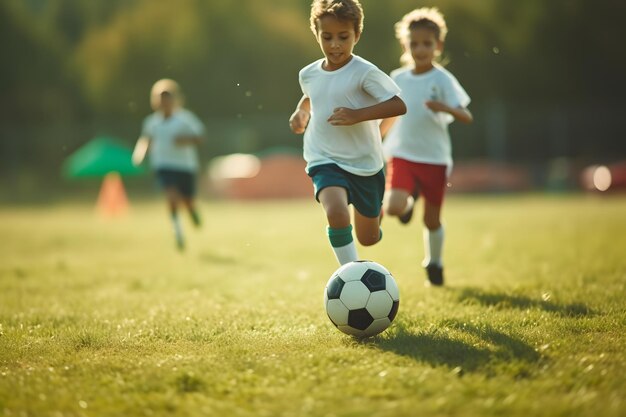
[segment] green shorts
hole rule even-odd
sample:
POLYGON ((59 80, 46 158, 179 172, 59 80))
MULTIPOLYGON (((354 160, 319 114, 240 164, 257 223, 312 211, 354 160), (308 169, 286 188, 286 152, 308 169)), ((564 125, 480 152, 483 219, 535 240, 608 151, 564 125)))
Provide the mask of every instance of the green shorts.
POLYGON ((196 195, 196 176, 194 173, 185 171, 169 169, 156 169, 156 175, 157 181, 162 188, 165 189, 171 188, 176 189, 183 197, 192 198, 196 195))
POLYGON ((308 175, 312 178, 316 200, 319 202, 319 192, 323 189, 330 186, 336 186, 346 188, 348 195, 348 203, 353 205, 360 214, 366 217, 374 218, 380 216, 385 187, 385 177, 382 169, 377 173, 371 176, 361 176, 350 173, 342 169, 335 164, 324 164, 311 167, 309 170, 308 175))

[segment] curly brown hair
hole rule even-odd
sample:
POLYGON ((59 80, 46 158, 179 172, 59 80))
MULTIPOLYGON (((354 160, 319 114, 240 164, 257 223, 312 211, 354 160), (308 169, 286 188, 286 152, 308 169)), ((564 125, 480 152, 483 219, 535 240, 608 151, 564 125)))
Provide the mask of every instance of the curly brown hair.
POLYGON ((424 28, 431 29, 435 34, 437 39, 442 42, 445 41, 448 29, 443 15, 436 7, 428 8, 424 7, 412 11, 403 16, 401 20, 395 24, 396 38, 401 41, 405 39, 409 34, 410 30, 418 28, 424 28))
MULTIPOLYGON (((435 7, 431 8, 423 7, 414 10, 404 15, 402 19, 395 24, 395 30, 396 38, 401 42, 408 38, 411 30, 421 28, 429 29, 434 33, 437 40, 441 42, 445 41, 448 30, 443 14, 435 7)), ((401 58, 401 63, 405 65, 409 65, 412 59, 409 52, 405 52, 401 58)))
POLYGON ((364 16, 362 7, 359 0, 313 0, 311 5, 310 24, 310 28, 316 36, 318 32, 318 21, 323 17, 329 15, 333 16, 340 20, 351 21, 354 25, 355 33, 358 34, 362 33, 364 16))

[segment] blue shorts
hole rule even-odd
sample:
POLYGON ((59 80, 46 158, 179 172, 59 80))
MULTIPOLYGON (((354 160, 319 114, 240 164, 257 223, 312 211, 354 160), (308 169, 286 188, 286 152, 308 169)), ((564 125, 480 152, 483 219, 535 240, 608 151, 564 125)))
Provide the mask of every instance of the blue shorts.
POLYGON ((311 167, 309 170, 308 175, 312 178, 316 200, 319 202, 319 192, 323 189, 330 186, 338 186, 346 189, 348 194, 348 203, 353 205, 358 212, 365 217, 374 218, 380 215, 385 188, 385 177, 382 169, 377 173, 371 176, 361 176, 350 173, 342 169, 335 164, 324 164, 311 167))
POLYGON ((192 172, 168 169, 156 169, 156 175, 157 181, 163 189, 175 188, 183 197, 190 198, 194 197, 196 193, 196 175, 192 172))

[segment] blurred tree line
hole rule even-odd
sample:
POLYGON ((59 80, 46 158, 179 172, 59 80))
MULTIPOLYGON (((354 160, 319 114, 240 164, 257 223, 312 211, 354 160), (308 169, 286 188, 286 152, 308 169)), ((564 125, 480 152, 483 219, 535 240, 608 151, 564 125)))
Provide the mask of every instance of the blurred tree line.
MULTIPOLYGON (((57 175, 63 158, 96 134, 113 134, 132 144, 139 133, 142 120, 150 111, 148 97, 150 86, 161 77, 178 79, 185 93, 187 106, 198 114, 209 127, 209 142, 203 151, 203 158, 230 152, 255 152, 271 146, 299 147, 301 139, 289 132, 286 121, 301 93, 297 79, 298 70, 322 55, 308 24, 310 0, 91 0, 3 0, 0 4, 0 87, 3 99, 0 103, 0 173, 13 181, 57 175)), ((476 124, 452 127, 456 158, 490 158, 508 162, 542 163, 558 156, 591 161, 626 156, 623 124, 626 57, 620 44, 626 37, 626 2, 619 0, 492 0, 452 1, 362 0, 365 12, 365 31, 355 51, 387 72, 397 67, 401 50, 394 36, 393 24, 414 7, 437 6, 446 16, 449 28, 445 54, 447 65, 472 96, 476 124)))

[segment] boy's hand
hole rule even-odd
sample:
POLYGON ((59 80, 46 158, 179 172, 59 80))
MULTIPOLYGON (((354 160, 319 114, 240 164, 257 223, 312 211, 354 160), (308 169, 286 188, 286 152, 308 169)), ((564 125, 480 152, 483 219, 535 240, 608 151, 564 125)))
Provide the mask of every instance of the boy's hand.
POLYGON ((434 112, 450 112, 450 107, 445 104, 441 102, 432 100, 430 101, 426 101, 425 106, 434 112))
POLYGON ((455 120, 468 124, 473 122, 473 117, 471 113, 466 108, 462 107, 453 108, 441 102, 437 101, 427 101, 425 104, 431 111, 436 112, 445 112, 453 116, 455 120))
POLYGON ((134 166, 139 166, 143 161, 145 157, 150 143, 150 139, 146 137, 140 137, 137 142, 133 151, 131 159, 134 166))
POLYGON ((289 125, 293 133, 297 134, 301 134, 305 132, 308 123, 310 118, 310 113, 305 110, 297 109, 291 116, 289 120, 289 125))
POLYGON ((356 110, 343 107, 339 107, 334 109, 333 113, 327 120, 331 125, 336 126, 349 126, 357 123, 361 121, 357 117, 357 112, 356 110))

